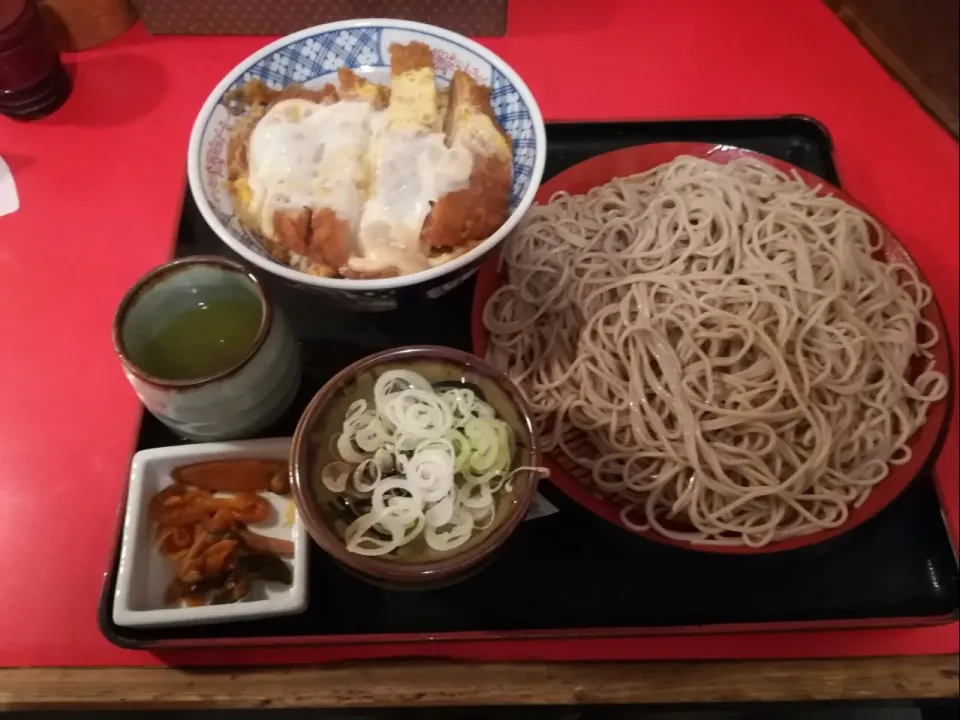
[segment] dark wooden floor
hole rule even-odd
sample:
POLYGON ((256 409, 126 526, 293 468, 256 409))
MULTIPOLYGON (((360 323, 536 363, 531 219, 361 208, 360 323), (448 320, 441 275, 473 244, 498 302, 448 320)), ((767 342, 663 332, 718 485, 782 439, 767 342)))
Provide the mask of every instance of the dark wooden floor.
POLYGON ((960 128, 958 105, 960 101, 960 50, 957 45, 960 34, 960 2, 956 0, 824 0, 874 55, 917 99, 933 116, 956 137, 960 128))

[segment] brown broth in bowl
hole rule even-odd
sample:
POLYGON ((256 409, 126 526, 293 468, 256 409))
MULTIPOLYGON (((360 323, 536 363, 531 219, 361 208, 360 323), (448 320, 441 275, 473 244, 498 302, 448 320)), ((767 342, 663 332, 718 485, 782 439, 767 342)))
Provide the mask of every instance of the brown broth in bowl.
MULTIPOLYGON (((309 490, 313 495, 327 524, 343 539, 344 532, 350 523, 369 509, 366 500, 348 490, 340 493, 331 492, 322 482, 321 475, 324 467, 331 462, 341 460, 334 447, 336 436, 340 433, 347 409, 355 400, 363 399, 373 405, 373 388, 380 375, 390 370, 403 369, 418 373, 434 386, 442 382, 445 387, 463 386, 475 391, 513 431, 515 442, 510 470, 525 465, 530 454, 525 426, 509 397, 496 382, 453 363, 424 359, 382 364, 359 373, 349 380, 331 400, 318 424, 310 431, 308 448, 309 490)), ((494 494, 495 504, 494 519, 487 528, 475 531, 464 544, 448 550, 435 550, 427 545, 422 533, 407 544, 376 558, 399 563, 431 563, 461 554, 479 545, 517 511, 518 503, 534 478, 532 473, 516 473, 509 484, 494 494)))

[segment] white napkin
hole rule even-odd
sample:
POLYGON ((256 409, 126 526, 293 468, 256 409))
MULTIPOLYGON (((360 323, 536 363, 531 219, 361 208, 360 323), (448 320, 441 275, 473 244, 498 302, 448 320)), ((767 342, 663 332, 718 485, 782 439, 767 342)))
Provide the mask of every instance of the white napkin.
POLYGON ((18 195, 12 172, 1 156, 0 159, 0 216, 6 215, 15 212, 19 207, 19 202, 18 195))

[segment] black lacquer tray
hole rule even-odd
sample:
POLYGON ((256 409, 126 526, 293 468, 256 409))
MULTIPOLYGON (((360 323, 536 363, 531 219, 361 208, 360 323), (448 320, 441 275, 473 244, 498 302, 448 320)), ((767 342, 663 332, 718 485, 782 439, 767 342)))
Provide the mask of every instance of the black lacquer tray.
MULTIPOLYGON (((540 491, 560 512, 524 522, 492 566, 457 586, 426 592, 396 592, 369 586, 344 572, 314 546, 310 556, 309 609, 302 615, 188 628, 123 628, 112 623, 117 555, 107 573, 99 610, 100 627, 109 641, 124 647, 179 647, 224 644, 366 643, 450 639, 650 634, 946 623, 958 616, 958 569, 932 478, 924 475, 879 515, 843 536, 812 547, 771 555, 725 556, 663 546, 623 532, 572 503, 545 482, 540 491)), ((380 349, 415 343, 442 344, 469 350, 472 279, 439 300, 389 313, 357 313, 334 306, 321 297, 290 286, 265 273, 259 273, 272 299, 282 306, 302 344, 305 379, 292 410, 263 437, 291 435, 302 408, 325 381, 348 363, 380 349)), ((706 141, 744 147, 786 160, 839 185, 827 130, 809 117, 783 117, 768 119, 625 123, 569 123, 548 125, 548 156, 544 179, 591 156, 632 145, 664 141, 706 141)), ((187 192, 174 254, 232 254, 205 224, 187 192)), ((184 443, 149 415, 144 415, 136 449, 184 443)))

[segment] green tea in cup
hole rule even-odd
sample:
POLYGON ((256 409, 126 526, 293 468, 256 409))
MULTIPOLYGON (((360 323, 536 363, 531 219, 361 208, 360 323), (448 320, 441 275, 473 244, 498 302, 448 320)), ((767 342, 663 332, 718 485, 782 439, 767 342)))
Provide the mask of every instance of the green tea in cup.
POLYGON ((127 376, 147 409, 178 433, 193 440, 216 440, 250 436, 278 418, 293 400, 300 382, 300 351, 281 312, 270 305, 258 280, 240 265, 221 257, 197 256, 173 261, 147 274, 127 293, 117 312, 114 327, 114 344, 127 376))
POLYGON ((132 359, 144 371, 156 377, 174 380, 186 380, 205 377, 228 369, 242 360, 254 345, 261 322, 262 308, 258 299, 243 288, 233 290, 227 288, 199 290, 186 298, 187 302, 177 305, 157 328, 155 333, 143 339, 139 345, 130 349, 132 359))

